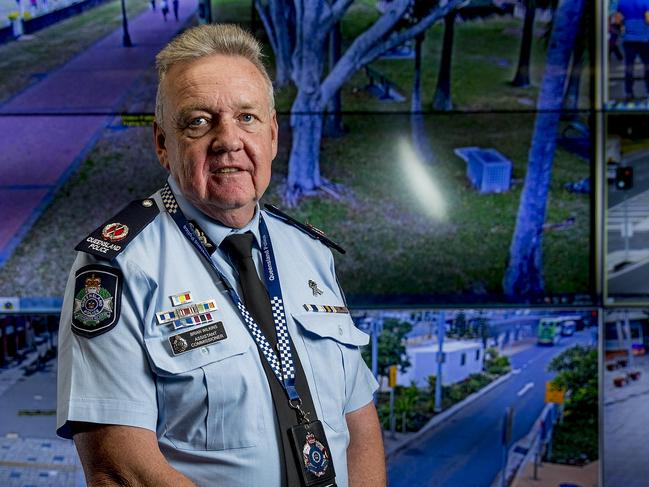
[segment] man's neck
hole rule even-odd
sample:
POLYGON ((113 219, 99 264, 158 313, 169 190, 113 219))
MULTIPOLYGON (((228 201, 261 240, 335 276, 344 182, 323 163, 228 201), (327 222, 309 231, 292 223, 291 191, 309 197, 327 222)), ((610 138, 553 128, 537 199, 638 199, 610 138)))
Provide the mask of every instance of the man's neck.
POLYGON ((219 210, 207 205, 194 204, 200 211, 210 218, 229 228, 239 229, 244 227, 251 222, 255 215, 256 206, 227 210, 219 210))

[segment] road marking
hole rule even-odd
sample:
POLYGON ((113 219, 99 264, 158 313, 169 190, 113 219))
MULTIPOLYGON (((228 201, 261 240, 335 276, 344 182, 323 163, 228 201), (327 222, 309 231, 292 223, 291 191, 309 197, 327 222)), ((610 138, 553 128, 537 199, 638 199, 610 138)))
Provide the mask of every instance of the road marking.
POLYGON ((519 368, 520 369, 516 369, 512 370, 512 374, 517 375, 515 374, 519 374, 521 373, 521 369, 519 368))
POLYGON ((534 387, 534 383, 533 382, 529 382, 520 390, 519 391, 517 394, 518 397, 521 397, 534 387))

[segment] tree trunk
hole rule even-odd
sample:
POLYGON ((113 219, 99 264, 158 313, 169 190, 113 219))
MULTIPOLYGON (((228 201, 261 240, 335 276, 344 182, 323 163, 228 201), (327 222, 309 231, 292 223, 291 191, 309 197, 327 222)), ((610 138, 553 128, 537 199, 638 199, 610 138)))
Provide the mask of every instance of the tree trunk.
POLYGON ((270 3, 270 10, 276 30, 277 49, 275 53, 276 61, 276 66, 275 87, 280 88, 288 84, 291 78, 291 58, 293 50, 294 41, 290 37, 290 33, 295 31, 291 24, 295 22, 294 15, 291 6, 291 2, 274 1, 270 3))
POLYGON ((584 7, 584 0, 563 0, 557 10, 547 55, 545 70, 540 90, 537 106, 539 111, 535 123, 524 186, 522 191, 516 225, 510 249, 508 264, 503 281, 504 293, 511 297, 523 297, 529 300, 542 297, 545 292, 542 253, 543 225, 545 217, 561 107, 563 100, 565 83, 571 55, 574 48, 577 31, 573 26, 579 23, 584 7))
POLYGON ((536 6, 535 0, 525 0, 525 13, 520 52, 518 65, 516 73, 512 81, 512 85, 518 87, 528 87, 530 84, 530 73, 529 73, 531 53, 536 6))
POLYGON ((319 158, 323 124, 323 111, 318 97, 304 92, 299 92, 293 104, 291 111, 292 145, 289 162, 287 184, 285 195, 285 203, 290 207, 295 206, 300 197, 312 195, 325 183, 320 174, 319 158))
POLYGON ((294 9, 291 2, 283 0, 271 0, 266 7, 261 2, 261 0, 255 0, 255 4, 256 10, 263 24, 275 56, 275 71, 274 84, 276 88, 284 87, 291 79, 291 69, 292 65, 291 60, 295 41, 291 35, 295 30, 295 18, 294 9))
POLYGON ((433 109, 437 110, 448 111, 453 109, 451 94, 451 71, 454 31, 456 11, 453 11, 444 17, 444 33, 442 51, 437 83, 433 104, 433 109))
POLYGON ((435 157, 426 132, 424 116, 422 113, 421 90, 421 54, 424 35, 423 33, 415 37, 415 62, 414 77, 411 106, 411 125, 413 146, 422 161, 431 164, 435 162, 435 157))
POLYGON ((322 99, 321 78, 325 61, 328 35, 334 26, 324 29, 322 22, 322 13, 319 9, 323 9, 325 4, 305 2, 296 38, 296 47, 292 59, 292 77, 298 92, 291 108, 292 145, 290 154, 287 183, 284 199, 287 206, 295 206, 301 196, 315 195, 318 189, 328 191, 337 196, 334 191, 335 185, 330 185, 321 177, 319 161, 320 145, 323 133, 324 112, 329 99, 322 99))
MULTIPOLYGON (((327 106, 327 110, 328 114, 326 118, 325 131, 325 137, 333 137, 331 138, 341 137, 345 132, 342 120, 341 109, 342 104, 341 97, 341 90, 338 90, 332 97, 327 106)), ((330 72, 341 58, 341 36, 340 23, 336 23, 330 34, 329 43, 329 50, 328 67, 330 72)))
POLYGON ((581 77, 583 70, 585 50, 586 50, 586 42, 583 36, 579 36, 577 39, 573 55, 572 63, 568 85, 564 102, 564 109, 570 113, 565 114, 564 119, 573 119, 578 118, 578 114, 576 113, 579 107, 579 97, 580 93, 581 77))

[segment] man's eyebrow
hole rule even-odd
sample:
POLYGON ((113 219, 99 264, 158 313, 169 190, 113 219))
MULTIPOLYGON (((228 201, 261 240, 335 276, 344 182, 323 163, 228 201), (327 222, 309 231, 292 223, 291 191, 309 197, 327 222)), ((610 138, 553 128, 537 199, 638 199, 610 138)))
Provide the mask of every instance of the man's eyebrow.
POLYGON ((193 104, 184 106, 179 110, 177 114, 179 117, 186 116, 190 113, 196 111, 210 112, 206 104, 198 102, 193 104))
POLYGON ((258 104, 246 102, 244 102, 240 104, 236 107, 240 110, 247 110, 252 111, 261 110, 261 106, 258 104))

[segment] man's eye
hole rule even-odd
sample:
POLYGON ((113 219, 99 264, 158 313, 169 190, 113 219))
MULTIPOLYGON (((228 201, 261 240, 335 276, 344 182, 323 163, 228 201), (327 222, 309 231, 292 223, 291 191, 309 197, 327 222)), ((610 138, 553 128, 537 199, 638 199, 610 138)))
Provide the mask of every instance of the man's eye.
POLYGON ((240 116, 240 120, 244 123, 248 124, 253 122, 255 119, 255 117, 251 114, 245 114, 245 113, 240 116))
POLYGON ((193 128, 203 127, 204 126, 208 124, 208 120, 204 117, 199 117, 189 121, 188 126, 188 127, 193 128))

